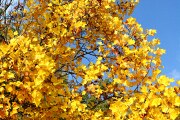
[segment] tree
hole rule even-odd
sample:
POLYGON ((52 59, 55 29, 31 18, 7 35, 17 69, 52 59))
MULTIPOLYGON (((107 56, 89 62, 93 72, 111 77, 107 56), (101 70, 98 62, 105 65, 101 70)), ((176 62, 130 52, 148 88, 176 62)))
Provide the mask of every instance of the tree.
POLYGON ((118 119, 176 119, 180 111, 179 107, 180 99, 179 95, 180 91, 179 87, 170 85, 174 80, 164 75, 160 74, 163 67, 161 64, 161 57, 166 51, 158 47, 160 40, 155 38, 151 40, 148 39, 149 36, 154 36, 157 31, 152 29, 144 30, 134 17, 130 16, 138 2, 136 1, 122 0, 118 1, 110 0, 73 0, 69 1, 61 0, 27 0, 24 12, 25 16, 21 17, 22 32, 20 34, 18 30, 13 31, 13 38, 9 39, 10 43, 0 43, 0 86, 0 119, 59 119, 94 119, 118 119))

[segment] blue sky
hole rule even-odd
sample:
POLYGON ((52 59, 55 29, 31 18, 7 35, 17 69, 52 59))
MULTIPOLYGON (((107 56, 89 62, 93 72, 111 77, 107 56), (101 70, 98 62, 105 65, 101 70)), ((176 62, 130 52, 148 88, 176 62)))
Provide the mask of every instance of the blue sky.
POLYGON ((141 24, 144 29, 156 29, 157 31, 157 35, 156 33, 155 37, 160 39, 161 41, 160 47, 166 49, 166 54, 164 54, 162 58, 162 62, 164 66, 163 73, 170 77, 174 77, 176 81, 180 79, 180 0, 141 0, 137 7, 136 8, 132 16, 136 18, 137 21, 141 24))

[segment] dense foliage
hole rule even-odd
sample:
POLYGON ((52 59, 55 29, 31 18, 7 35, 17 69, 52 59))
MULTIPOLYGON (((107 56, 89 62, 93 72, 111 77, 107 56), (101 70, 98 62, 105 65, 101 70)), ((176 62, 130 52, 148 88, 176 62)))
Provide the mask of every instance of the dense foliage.
MULTIPOLYGON (((156 38, 151 39, 155 34, 157 30, 151 29, 147 30, 143 29, 136 19, 130 16, 138 2, 137 0, 121 0, 119 1, 111 0, 35 0, 28 0, 22 9, 10 13, 17 16, 13 25, 12 23, 6 32, 1 30, 2 37, 6 35, 5 42, 0 42, 0 119, 16 119, 23 120, 30 119, 55 120, 88 119, 97 120, 142 119, 146 120, 153 119, 176 119, 180 112, 180 87, 178 87, 180 81, 177 82, 176 87, 169 84, 175 80, 161 74, 162 65, 161 64, 161 57, 166 51, 158 47, 160 40, 156 38)), ((4 19, 1 19, 0 25, 4 27, 4 19)))

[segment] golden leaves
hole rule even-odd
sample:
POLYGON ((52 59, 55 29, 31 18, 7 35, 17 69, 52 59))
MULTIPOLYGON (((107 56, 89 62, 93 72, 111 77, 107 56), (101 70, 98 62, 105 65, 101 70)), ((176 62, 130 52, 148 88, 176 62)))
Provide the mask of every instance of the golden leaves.
POLYGON ((158 45, 160 44, 160 40, 158 39, 154 39, 149 43, 153 46, 158 45))
POLYGON ((89 67, 89 69, 86 69, 85 75, 82 83, 83 85, 93 80, 97 80, 99 77, 100 79, 102 75, 103 77, 103 72, 107 70, 108 69, 106 65, 102 64, 101 63, 102 57, 99 57, 96 62, 95 64, 91 64, 89 67))
POLYGON ((128 25, 132 25, 136 24, 136 19, 132 17, 129 17, 126 21, 126 22, 128 25))
POLYGON ((159 82, 157 83, 164 85, 165 86, 169 86, 171 82, 175 81, 174 80, 166 77, 167 76, 163 75, 159 77, 157 81, 159 82))
POLYGON ((113 102, 115 103, 110 104, 110 108, 109 108, 115 116, 116 119, 118 119, 122 117, 122 118, 126 118, 125 117, 127 113, 128 105, 127 107, 126 103, 121 102, 119 98, 118 101, 113 102))
POLYGON ((12 92, 13 90, 12 86, 10 85, 6 85, 6 88, 7 92, 12 92))
POLYGON ((148 93, 148 90, 146 86, 141 86, 141 92, 144 93, 148 93))
POLYGON ((153 98, 150 104, 150 106, 152 106, 156 107, 160 105, 162 100, 160 99, 162 98, 153 98))
POLYGON ((175 97, 174 105, 176 106, 180 106, 180 97, 178 96, 175 97))
POLYGON ((155 54, 160 55, 164 54, 166 51, 164 49, 160 49, 158 48, 155 52, 155 54))
POLYGON ((34 102, 36 106, 39 106, 40 102, 41 102, 41 100, 43 97, 41 93, 42 92, 40 92, 37 90, 33 90, 32 92, 33 104, 34 102))
POLYGON ((168 88, 165 88, 164 95, 165 96, 171 98, 175 97, 177 95, 172 87, 168 88))
POLYGON ((108 5, 106 5, 105 8, 108 9, 111 7, 108 5))
POLYGON ((72 100, 74 101, 71 101, 70 106, 71 104, 71 112, 74 112, 76 110, 84 112, 83 111, 85 110, 86 106, 85 104, 81 104, 80 101, 76 100, 72 100))
POLYGON ((118 78, 114 78, 113 81, 114 84, 119 83, 117 84, 122 84, 124 82, 118 78))
POLYGON ((172 108, 170 108, 169 111, 170 119, 175 120, 176 118, 176 116, 177 118, 180 113, 179 111, 172 108))
POLYGON ((16 30, 14 33, 15 36, 19 34, 18 33, 16 30))
POLYGON ((148 34, 152 36, 154 36, 156 32, 156 30, 155 29, 151 29, 147 31, 148 34))
POLYGON ((128 44, 130 45, 134 45, 135 44, 135 40, 130 39, 129 41, 128 39, 128 44))
MULTIPOLYGON (((100 110, 95 113, 95 118, 98 118, 99 117, 103 115, 103 112, 100 110)), ((97 119, 93 119, 95 120, 97 119)))
POLYGON ((13 79, 15 77, 14 74, 15 73, 9 72, 7 74, 7 79, 13 79))
POLYGON ((17 110, 20 108, 15 101, 14 103, 13 101, 12 105, 13 109, 12 110, 11 115, 13 115, 19 112, 17 110))

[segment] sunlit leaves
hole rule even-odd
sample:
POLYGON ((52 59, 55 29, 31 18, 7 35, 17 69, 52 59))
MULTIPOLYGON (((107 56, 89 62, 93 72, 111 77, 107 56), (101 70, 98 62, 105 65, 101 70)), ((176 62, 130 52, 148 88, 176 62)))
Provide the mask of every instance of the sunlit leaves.
POLYGON ((164 49, 160 49, 158 48, 155 52, 155 54, 160 55, 164 54, 165 52, 165 50, 164 49))
POLYGON ((126 21, 128 25, 134 25, 136 23, 136 19, 132 17, 129 17, 126 21))
POLYGON ((135 44, 135 40, 130 39, 128 42, 129 45, 134 45, 135 44))
POLYGON ((141 86, 141 92, 144 93, 148 93, 148 90, 146 86, 141 86))
POLYGON ((84 111, 86 107, 85 103, 84 105, 79 102, 81 101, 75 100, 71 102, 72 111, 70 112, 72 112, 76 109, 79 111, 84 111), (78 107, 77 108, 77 106, 78 106, 78 107))
POLYGON ((43 96, 42 95, 39 91, 35 90, 32 92, 33 104, 34 102, 36 106, 39 106, 41 100, 43 96))
POLYGON ((15 36, 19 34, 18 33, 16 30, 14 33, 15 36))
POLYGON ((161 104, 161 98, 153 98, 150 104, 150 106, 152 106, 156 107, 161 104))
POLYGON ((170 108, 169 111, 170 118, 174 120, 175 118, 176 120, 176 117, 180 114, 179 110, 176 110, 172 108, 170 108))
POLYGON ((115 115, 115 119, 125 118, 125 115, 126 117, 128 107, 125 102, 121 102, 120 99, 119 100, 114 102, 114 103, 111 104, 109 109, 113 111, 111 112, 115 115))
POLYGON ((15 77, 13 73, 12 72, 8 72, 7 75, 7 79, 11 79, 15 77))
POLYGON ((178 96, 175 97, 174 105, 176 106, 180 106, 180 97, 178 96))
POLYGON ((161 84, 165 86, 169 86, 171 82, 175 81, 174 80, 166 77, 167 76, 160 76, 160 78, 158 78, 158 83, 161 84))
POLYGON ((156 30, 152 29, 148 30, 147 32, 149 35, 154 36, 156 32, 156 30))

